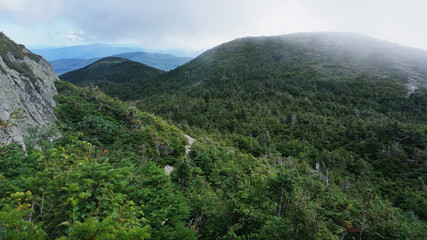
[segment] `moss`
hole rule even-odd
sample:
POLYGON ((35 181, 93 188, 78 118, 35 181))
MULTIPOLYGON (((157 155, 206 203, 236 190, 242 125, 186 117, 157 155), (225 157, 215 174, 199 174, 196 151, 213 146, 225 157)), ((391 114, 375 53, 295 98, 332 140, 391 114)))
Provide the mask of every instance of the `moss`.
POLYGON ((32 60, 38 63, 38 61, 39 63, 42 57, 39 55, 32 53, 33 52, 30 52, 26 53, 26 56, 32 60))
MULTIPOLYGON (((30 52, 26 53, 24 52, 25 46, 20 44, 17 44, 11 40, 2 32, 0 32, 0 55, 5 63, 8 67, 15 70, 20 73, 29 78, 34 82, 36 81, 36 77, 27 64, 13 61, 7 56, 7 52, 8 53, 18 60, 24 60, 25 56, 26 56, 33 60, 37 62, 40 61, 41 57, 30 52)), ((5 73, 4 69, 1 71, 5 73)))
POLYGON ((34 82, 36 81, 36 77, 32 71, 29 67, 29 66, 24 63, 20 63, 12 61, 9 60, 7 56, 5 59, 5 61, 6 65, 10 68, 15 70, 16 71, 29 78, 34 82))

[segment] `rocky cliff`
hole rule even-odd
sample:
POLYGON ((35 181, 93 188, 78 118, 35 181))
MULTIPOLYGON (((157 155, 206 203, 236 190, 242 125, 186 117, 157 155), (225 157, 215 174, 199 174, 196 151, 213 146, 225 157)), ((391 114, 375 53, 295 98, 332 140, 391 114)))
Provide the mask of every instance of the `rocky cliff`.
POLYGON ((15 43, 2 33, 0 33, 0 145, 4 145, 13 142, 17 142, 23 147, 25 147, 24 138, 31 135, 30 129, 34 129, 38 127, 47 125, 55 120, 54 110, 55 104, 53 97, 57 92, 54 83, 58 78, 49 63, 41 57, 32 53, 23 46, 15 43))

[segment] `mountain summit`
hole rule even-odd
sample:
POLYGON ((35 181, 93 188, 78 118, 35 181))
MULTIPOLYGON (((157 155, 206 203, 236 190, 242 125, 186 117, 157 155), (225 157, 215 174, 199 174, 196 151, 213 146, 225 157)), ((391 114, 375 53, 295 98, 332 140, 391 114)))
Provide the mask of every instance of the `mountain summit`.
POLYGON ((298 33, 287 35, 268 37, 250 37, 238 39, 221 45, 205 52, 192 61, 170 75, 187 79, 185 81, 204 82, 208 79, 202 76, 207 76, 215 82, 219 79, 228 78, 236 74, 254 77, 264 74, 270 77, 281 78, 292 75, 298 75, 311 78, 309 74, 316 73, 316 79, 347 78, 354 78, 362 74, 378 78, 388 78, 396 80, 406 85, 409 93, 421 86, 427 87, 427 51, 410 48, 358 34, 350 33, 298 33))

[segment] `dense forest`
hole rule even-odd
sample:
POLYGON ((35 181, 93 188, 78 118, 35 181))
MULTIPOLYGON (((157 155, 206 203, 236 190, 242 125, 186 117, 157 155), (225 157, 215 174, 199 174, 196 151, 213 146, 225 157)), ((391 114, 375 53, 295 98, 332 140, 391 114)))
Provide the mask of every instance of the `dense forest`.
POLYGON ((145 239, 150 236, 154 239, 174 239, 178 238, 191 239, 196 235, 190 229, 185 227, 189 214, 188 204, 182 193, 175 190, 170 178, 164 172, 161 166, 168 164, 175 165, 183 159, 187 142, 183 132, 154 116, 140 111, 131 105, 109 97, 102 93, 96 88, 81 89, 65 82, 57 82, 58 92, 56 114, 58 121, 58 129, 51 129, 50 134, 56 135, 55 131, 60 131, 62 137, 56 142, 49 141, 49 136, 38 136, 27 139, 28 153, 26 157, 17 145, 9 145, 0 149, 1 173, 0 189, 2 199, 0 215, 1 225, 0 236, 5 239, 145 239), (167 225, 161 223, 167 220, 167 225))
POLYGON ((154 82, 158 77, 164 73, 162 70, 159 70, 140 63, 117 57, 107 57, 79 70, 69 72, 61 75, 61 78, 75 84, 85 85, 90 84, 100 86, 102 86, 102 90, 110 96, 115 97, 119 97, 123 100, 128 100, 133 99, 133 96, 138 94, 137 89, 144 89, 148 87, 143 85, 143 82, 154 82))
POLYGON ((426 53, 353 34, 297 34, 277 37, 245 38, 226 43, 208 51, 181 67, 167 73, 125 60, 105 59, 60 78, 82 86, 80 88, 62 80, 56 83, 58 90, 56 114, 58 119, 56 131, 63 136, 52 143, 46 135, 27 139, 28 152, 25 156, 15 144, 0 148, 0 207, 0 236, 6 239, 321 239, 427 239, 427 80, 426 53), (187 154, 186 147, 190 144, 184 132, 196 139, 187 154), (168 175, 163 169, 167 164, 175 169, 168 175))

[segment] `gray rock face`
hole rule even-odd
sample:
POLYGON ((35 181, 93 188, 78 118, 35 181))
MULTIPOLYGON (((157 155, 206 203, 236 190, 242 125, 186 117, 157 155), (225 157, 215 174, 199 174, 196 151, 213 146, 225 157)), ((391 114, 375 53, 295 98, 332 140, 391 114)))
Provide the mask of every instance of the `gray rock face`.
POLYGON ((12 142, 17 142, 25 149, 24 138, 30 135, 29 129, 38 126, 44 126, 55 121, 54 108, 56 104, 52 97, 58 93, 53 82, 59 80, 50 64, 45 60, 41 58, 37 59, 28 57, 26 54, 31 52, 24 48, 22 50, 24 56, 23 59, 17 59, 11 54, 7 52, 0 57, 0 145, 6 145, 12 142), (9 66, 15 64, 19 64, 32 72, 32 79, 26 74, 19 72, 9 66))

